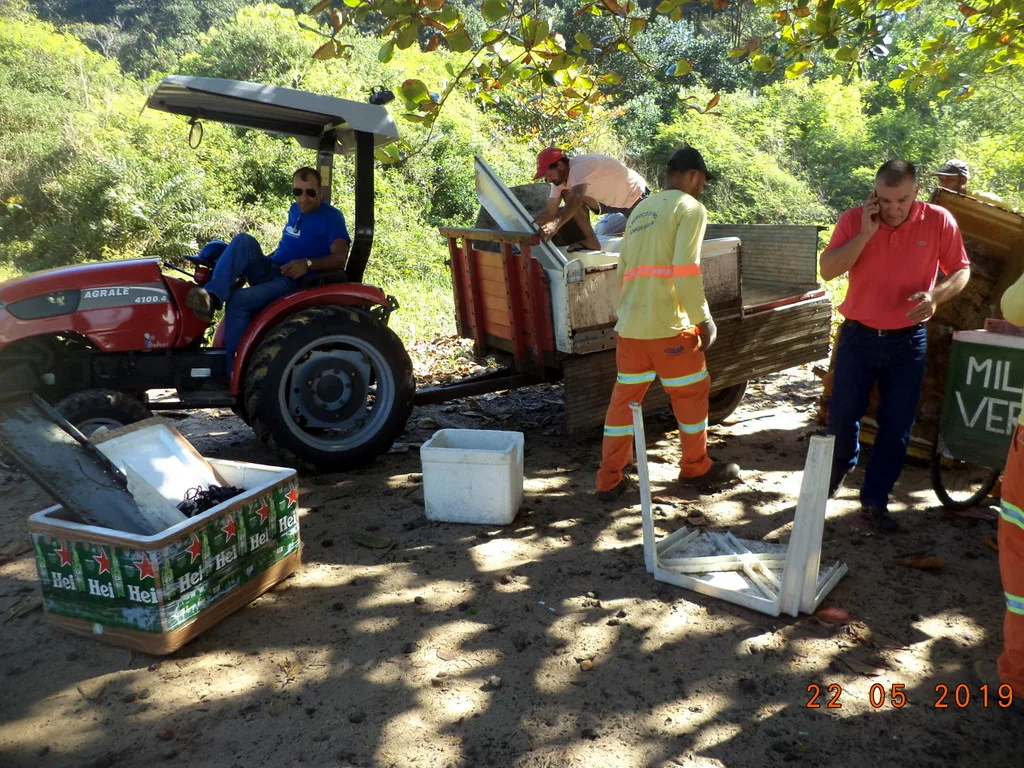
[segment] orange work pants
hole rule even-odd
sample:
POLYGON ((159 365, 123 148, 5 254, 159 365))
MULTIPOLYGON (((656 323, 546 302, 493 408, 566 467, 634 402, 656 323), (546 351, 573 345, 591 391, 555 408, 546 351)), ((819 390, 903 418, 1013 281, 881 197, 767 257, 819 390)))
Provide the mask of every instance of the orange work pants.
POLYGON ((697 477, 706 473, 713 464, 707 455, 707 424, 710 383, 696 328, 688 328, 677 336, 658 339, 636 339, 618 336, 616 352, 617 378, 605 419, 602 458, 596 484, 598 491, 611 490, 621 482, 624 468, 632 461, 634 433, 630 402, 641 403, 652 382, 658 377, 669 397, 678 426, 681 446, 680 475, 684 477, 697 477))
POLYGON ((1004 649, 998 660, 998 671, 1001 682, 1012 685, 1015 699, 1024 700, 1024 510, 1024 427, 1018 426, 1014 435, 1008 455, 1002 486, 1001 509, 998 534, 999 563, 1000 573, 1006 604, 1004 624, 1004 649))

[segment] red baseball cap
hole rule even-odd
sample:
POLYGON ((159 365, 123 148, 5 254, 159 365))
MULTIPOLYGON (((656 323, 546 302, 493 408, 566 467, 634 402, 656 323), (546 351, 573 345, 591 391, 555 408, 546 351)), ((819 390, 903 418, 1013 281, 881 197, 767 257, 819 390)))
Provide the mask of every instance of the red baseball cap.
POLYGON ((555 147, 547 147, 539 153, 537 160, 537 169, 534 179, 542 179, 552 165, 565 158, 565 154, 562 150, 555 147))

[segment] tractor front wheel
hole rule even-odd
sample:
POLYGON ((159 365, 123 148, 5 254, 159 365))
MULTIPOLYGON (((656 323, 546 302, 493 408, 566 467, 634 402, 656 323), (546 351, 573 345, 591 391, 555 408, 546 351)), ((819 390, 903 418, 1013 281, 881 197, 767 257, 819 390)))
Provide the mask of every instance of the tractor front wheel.
POLYGON ((152 417, 151 411, 138 399, 119 391, 104 389, 89 389, 72 394, 57 403, 55 409, 87 437, 102 429, 116 429, 152 417))
POLYGON ((249 422, 256 434, 288 463, 329 471, 339 471, 364 465, 388 450, 404 429, 410 413, 415 387, 410 359, 397 335, 366 312, 342 306, 308 308, 289 317, 268 333, 254 352, 245 372, 245 404, 249 422))

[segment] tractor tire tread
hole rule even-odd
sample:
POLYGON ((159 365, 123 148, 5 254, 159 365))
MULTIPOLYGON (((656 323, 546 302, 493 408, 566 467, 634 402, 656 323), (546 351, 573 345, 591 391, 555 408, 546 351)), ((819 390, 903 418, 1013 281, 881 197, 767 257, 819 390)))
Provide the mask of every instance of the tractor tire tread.
POLYGON ((387 356, 398 360, 398 370, 394 370, 397 401, 392 406, 403 415, 396 431, 394 424, 388 431, 395 433, 384 437, 388 445, 400 434, 411 410, 415 384, 411 362, 402 342, 391 329, 362 310, 347 306, 331 305, 305 309, 287 319, 265 336, 255 351, 245 373, 244 388, 244 401, 250 425, 258 437, 286 464, 302 471, 353 469, 369 463, 382 451, 360 451, 358 455, 347 455, 330 461, 343 463, 344 467, 329 466, 327 461, 315 461, 301 456, 277 438, 273 425, 266 417, 267 407, 264 403, 266 382, 274 362, 281 353, 283 347, 293 336, 304 331, 314 322, 341 322, 354 326, 364 326, 371 324, 384 335, 387 356))

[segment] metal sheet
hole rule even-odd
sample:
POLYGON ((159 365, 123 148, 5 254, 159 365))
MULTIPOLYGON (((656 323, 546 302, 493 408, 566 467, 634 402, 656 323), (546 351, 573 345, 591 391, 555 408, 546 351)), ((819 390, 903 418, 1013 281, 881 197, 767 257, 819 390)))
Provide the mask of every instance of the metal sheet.
POLYGON ((390 143, 399 138, 396 124, 385 107, 281 87, 248 82, 214 78, 183 76, 168 76, 161 81, 145 105, 157 110, 295 137, 304 148, 318 149, 321 135, 332 128, 336 128, 340 152, 352 152, 355 147, 354 131, 375 134, 375 147, 390 143))
POLYGON ((128 533, 148 535, 158 532, 140 513, 137 503, 127 489, 127 478, 73 426, 43 400, 34 394, 20 394, 0 399, 0 448, 11 457, 18 466, 68 511, 83 522, 128 533))
MULTIPOLYGON (((476 154, 474 163, 478 201, 503 231, 537 234, 537 228, 533 219, 520 202, 482 157, 476 154)), ((550 242, 546 240, 531 248, 531 254, 547 269, 562 270, 568 262, 564 255, 550 242)))

